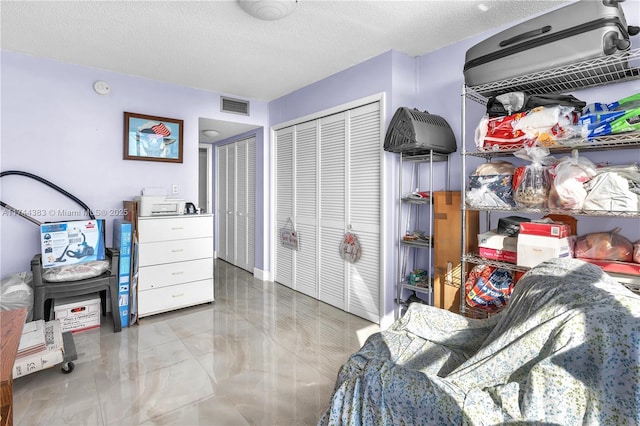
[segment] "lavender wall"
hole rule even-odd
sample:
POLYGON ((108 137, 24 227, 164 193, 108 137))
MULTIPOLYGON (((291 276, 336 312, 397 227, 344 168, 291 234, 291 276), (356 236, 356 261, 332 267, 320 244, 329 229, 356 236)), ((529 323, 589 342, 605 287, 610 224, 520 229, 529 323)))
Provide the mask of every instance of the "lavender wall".
MULTIPOLYGON (((202 117, 249 123, 267 127, 267 103, 252 101, 251 118, 219 112, 219 94, 54 61, 1 50, 1 130, 0 171, 21 170, 33 173, 56 184, 79 198, 94 210, 107 210, 97 217, 107 219, 107 246, 111 243, 112 223, 122 205, 122 200, 130 200, 145 187, 160 187, 170 193, 172 183, 179 186, 179 196, 189 201, 198 200, 198 118, 202 117), (123 111, 184 119, 184 152, 182 164, 123 160, 123 111), (106 80, 112 89, 105 97, 94 93, 92 86, 96 80, 106 80)), ((41 222, 70 219, 57 210, 79 210, 78 206, 44 185, 24 177, 8 176, 0 181, 0 199, 19 209, 27 210, 41 222)), ((30 270, 29 260, 40 251, 38 227, 22 218, 8 215, 4 208, 0 221, 0 273, 3 277, 13 272, 30 270)))

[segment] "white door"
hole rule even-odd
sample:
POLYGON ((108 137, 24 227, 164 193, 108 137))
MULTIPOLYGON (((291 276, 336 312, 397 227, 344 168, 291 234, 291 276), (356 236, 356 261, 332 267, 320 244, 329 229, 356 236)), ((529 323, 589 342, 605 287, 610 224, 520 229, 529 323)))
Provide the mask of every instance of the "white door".
POLYGON ((255 137, 234 143, 235 149, 236 168, 235 191, 235 218, 234 222, 235 226, 235 251, 236 255, 233 263, 237 266, 249 271, 253 273, 255 254, 254 255, 255 245, 255 165, 255 137))
POLYGON ((314 121, 295 126, 295 157, 294 166, 295 174, 294 209, 295 213, 294 218, 299 245, 298 249, 295 253, 294 284, 294 289, 317 299, 318 295, 317 242, 317 213, 318 207, 317 180, 317 155, 318 139, 317 122, 314 121))
POLYGON ((255 187, 256 183, 255 164, 255 137, 218 147, 218 216, 219 238, 218 243, 219 257, 228 262, 253 273, 255 258, 255 187))
POLYGON ((276 224, 276 238, 275 275, 276 281, 344 310, 375 322, 380 320, 381 257, 381 168, 382 152, 380 102, 374 102, 367 105, 275 131, 276 224), (339 247, 344 235, 349 229, 359 237, 363 254, 357 263, 351 265, 339 256, 339 247), (279 229, 293 225, 298 233, 299 249, 295 251, 281 245, 279 239, 279 229))
POLYGON ((361 259, 356 263, 348 263, 349 274, 348 279, 348 304, 346 311, 375 322, 380 319, 381 254, 381 127, 379 102, 377 102, 348 111, 349 146, 348 165, 347 171, 348 177, 348 224, 359 239, 362 249, 361 259))
POLYGON ((346 113, 342 112, 320 119, 320 167, 319 192, 320 198, 319 221, 320 234, 319 239, 319 300, 344 310, 347 310, 346 297, 346 264, 339 254, 338 247, 347 226, 346 217, 346 181, 347 141, 346 113))
POLYGON ((217 147, 217 197, 217 205, 218 231, 218 257, 228 262, 231 262, 227 249, 227 239, 233 238, 233 234, 229 235, 227 222, 228 200, 228 187, 229 183, 227 161, 228 163, 228 145, 217 147))
POLYGON ((280 283, 288 287, 292 287, 293 283, 294 265, 294 252, 291 248, 285 247, 280 244, 280 230, 284 228, 289 228, 293 227, 293 210, 294 206, 293 201, 294 188, 293 169, 294 148, 293 141, 293 126, 276 132, 274 144, 275 149, 274 162, 276 186, 275 209, 275 234, 276 241, 275 258, 275 281, 280 283))

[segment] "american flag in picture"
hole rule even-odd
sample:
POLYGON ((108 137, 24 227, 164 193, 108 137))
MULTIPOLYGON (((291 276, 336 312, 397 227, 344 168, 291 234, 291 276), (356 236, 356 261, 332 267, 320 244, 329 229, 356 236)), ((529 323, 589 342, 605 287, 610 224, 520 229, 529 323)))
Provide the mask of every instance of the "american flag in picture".
POLYGON ((171 133, 169 129, 164 123, 160 123, 151 127, 154 133, 160 135, 165 136, 165 137, 170 135, 171 133))

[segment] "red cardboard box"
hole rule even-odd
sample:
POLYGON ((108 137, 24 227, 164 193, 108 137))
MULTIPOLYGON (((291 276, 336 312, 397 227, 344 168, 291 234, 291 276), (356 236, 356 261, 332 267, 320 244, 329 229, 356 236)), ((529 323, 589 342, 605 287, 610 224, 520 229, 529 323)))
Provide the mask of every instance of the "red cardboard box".
POLYGON ((520 234, 533 235, 558 238, 565 238, 571 236, 571 226, 563 223, 552 223, 530 222, 520 222, 520 234))
POLYGON ((515 264, 517 261, 517 252, 513 251, 501 250, 483 247, 479 247, 479 255, 486 259, 506 262, 515 264))

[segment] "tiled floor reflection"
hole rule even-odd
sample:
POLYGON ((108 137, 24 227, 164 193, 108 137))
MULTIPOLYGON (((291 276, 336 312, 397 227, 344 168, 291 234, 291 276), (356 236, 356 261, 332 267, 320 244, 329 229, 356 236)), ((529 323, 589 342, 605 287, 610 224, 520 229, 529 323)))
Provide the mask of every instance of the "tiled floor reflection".
POLYGON ((221 261, 216 261, 215 303, 185 309, 142 319, 138 325, 113 333, 111 317, 103 317, 101 328, 74 334, 78 357, 72 374, 64 374, 56 367, 16 379, 14 383, 14 425, 309 425, 316 424, 328 404, 339 366, 362 344, 362 339, 378 329, 369 322, 277 284, 259 281, 246 272, 221 261))

